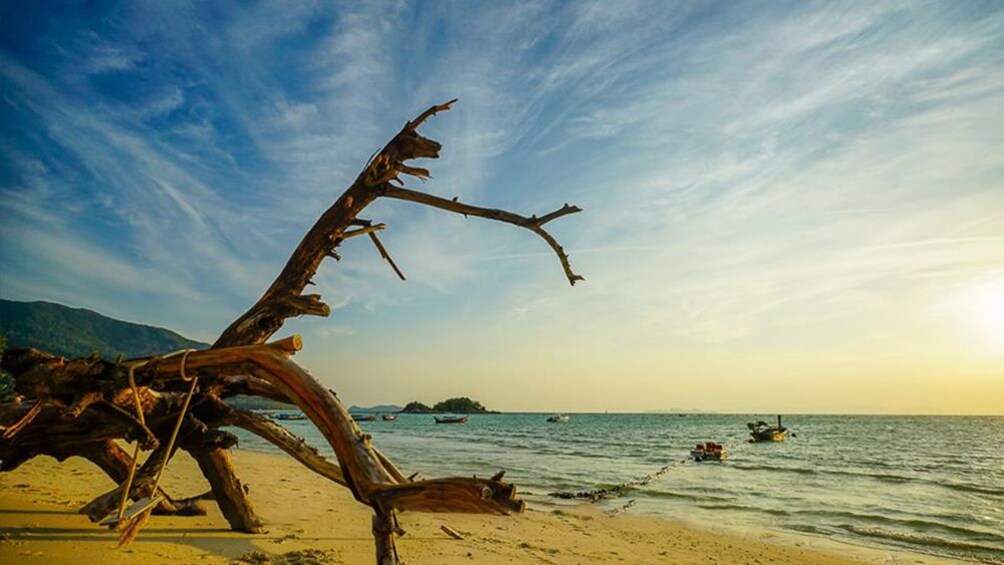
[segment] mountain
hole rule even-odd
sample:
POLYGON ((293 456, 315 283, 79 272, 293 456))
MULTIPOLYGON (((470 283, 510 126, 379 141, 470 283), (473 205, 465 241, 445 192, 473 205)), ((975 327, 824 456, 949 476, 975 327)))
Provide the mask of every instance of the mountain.
POLYGON ((405 413, 449 413, 462 414, 485 413, 500 413, 496 411, 488 410, 479 402, 466 397, 455 397, 437 403, 431 407, 422 403, 417 401, 409 402, 401 411, 405 413))
POLYGON ((19 302, 0 299, 0 335, 7 336, 7 348, 34 347, 69 358, 86 357, 98 350, 106 359, 113 359, 120 353, 126 357, 139 357, 189 348, 201 349, 208 348, 209 344, 191 340, 171 330, 113 319, 87 309, 73 308, 58 304, 40 301, 32 302, 19 302))

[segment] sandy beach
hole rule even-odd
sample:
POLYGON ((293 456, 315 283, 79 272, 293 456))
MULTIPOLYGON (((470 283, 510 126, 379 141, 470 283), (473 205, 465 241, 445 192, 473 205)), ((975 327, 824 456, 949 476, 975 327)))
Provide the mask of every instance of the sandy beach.
MULTIPOLYGON (((93 496, 113 487, 112 482, 87 462, 76 458, 59 465, 50 458, 37 458, 13 472, 0 474, 0 563, 77 564, 83 559, 95 563, 146 563, 150 564, 225 563, 265 556, 273 563, 373 563, 373 550, 368 509, 354 501, 348 491, 309 472, 281 456, 235 450, 234 459, 266 524, 267 532, 259 535, 232 533, 212 502, 207 517, 153 517, 134 544, 125 550, 114 550, 115 535, 91 524, 75 511, 93 496)), ((514 517, 406 513, 400 519, 407 533, 398 543, 403 560, 411 564, 500 563, 645 563, 812 564, 829 565, 869 562, 917 562, 900 555, 855 553, 856 548, 825 547, 825 540, 792 540, 765 534, 757 536, 705 531, 663 519, 623 514, 611 517, 588 506, 557 510, 530 510, 514 517), (440 529, 444 524, 461 533, 465 540, 454 540, 440 529)), ((193 462, 181 454, 171 464, 164 483, 170 494, 196 495, 206 487, 193 462)))

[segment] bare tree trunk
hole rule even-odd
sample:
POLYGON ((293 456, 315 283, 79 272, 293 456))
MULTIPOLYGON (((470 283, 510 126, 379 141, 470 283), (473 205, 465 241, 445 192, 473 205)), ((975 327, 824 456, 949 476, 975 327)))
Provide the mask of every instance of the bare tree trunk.
POLYGON ((372 521, 372 533, 374 537, 376 553, 376 561, 378 565, 397 565, 401 563, 396 549, 395 534, 404 534, 397 525, 396 514, 394 510, 384 511, 375 509, 372 521))
POLYGON ((225 518, 233 530, 250 533, 259 533, 263 531, 262 523, 255 513, 252 502, 248 496, 250 490, 237 477, 227 450, 220 448, 206 450, 194 450, 190 452, 203 473, 209 480, 214 496, 225 518))

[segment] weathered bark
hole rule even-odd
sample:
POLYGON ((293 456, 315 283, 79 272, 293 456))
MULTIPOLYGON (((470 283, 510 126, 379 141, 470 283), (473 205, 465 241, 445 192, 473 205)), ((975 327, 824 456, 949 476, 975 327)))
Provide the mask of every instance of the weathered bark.
MULTIPOLYGON (((407 482, 385 457, 380 456, 372 446, 370 437, 361 430, 335 395, 288 357, 303 346, 298 335, 269 344, 205 350, 192 353, 184 361, 176 357, 148 363, 135 372, 135 381, 152 385, 173 382, 180 377, 181 365, 185 363, 187 373, 205 379, 224 374, 248 374, 267 382, 298 406, 317 427, 335 452, 348 485, 358 500, 365 503, 398 510, 427 510, 434 508, 440 512, 485 512, 502 514, 521 510, 521 503, 513 500, 514 488, 499 481, 500 477, 491 479, 463 478, 407 482)), ((199 450, 222 452, 235 441, 230 434, 209 428, 192 414, 187 414, 178 444, 190 450, 203 468, 231 472, 227 461, 198 459, 199 450)), ((166 446, 161 445, 141 468, 132 489, 144 495, 166 446)), ((231 497, 244 492, 238 481, 213 485, 218 503, 222 494, 231 497)), ((253 521, 244 517, 242 527, 253 521)))
MULTIPOLYGON (((24 462, 38 455, 49 455, 61 460, 77 454, 82 446, 114 439, 139 440, 148 448, 155 447, 158 442, 150 428, 159 429, 167 424, 167 420, 175 418, 180 404, 176 395, 155 393, 144 388, 144 403, 147 415, 147 426, 141 426, 137 420, 124 412, 122 408, 107 402, 98 403, 74 419, 64 417, 65 405, 54 398, 50 399, 30 424, 11 436, 0 441, 0 471, 13 470, 24 462)), ((24 404, 0 405, 0 426, 20 419, 32 408, 24 404)))
POLYGON ((233 530, 250 533, 259 533, 263 531, 262 522, 254 512, 253 505, 248 497, 249 489, 237 477, 227 450, 219 448, 208 450, 194 450, 190 452, 205 476, 209 479, 213 494, 225 518, 233 530))
POLYGON ((396 565, 400 563, 395 541, 395 535, 401 535, 405 534, 398 526, 395 510, 376 510, 372 518, 372 533, 374 537, 376 553, 376 560, 379 565, 396 565))

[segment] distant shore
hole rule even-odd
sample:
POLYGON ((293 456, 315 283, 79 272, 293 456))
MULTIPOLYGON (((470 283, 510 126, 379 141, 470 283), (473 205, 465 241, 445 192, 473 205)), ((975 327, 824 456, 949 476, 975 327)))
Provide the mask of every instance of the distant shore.
MULTIPOLYGON (((50 458, 37 458, 11 473, 0 474, 0 563, 79 564, 83 557, 94 563, 135 563, 173 565, 180 563, 228 563, 252 552, 266 553, 277 563, 373 563, 373 547, 368 509, 353 500, 350 492, 307 471, 283 456, 236 450, 233 455, 242 479, 248 483, 257 509, 266 522, 267 534, 251 535, 230 532, 214 504, 210 503, 207 517, 154 517, 133 545, 125 550, 114 551, 115 535, 91 524, 75 510, 95 495, 113 487, 112 482, 86 461, 74 458, 60 465, 50 458)), ((704 531, 663 519, 628 515, 608 516, 589 506, 558 510, 530 510, 515 517, 405 513, 400 524, 409 532, 398 542, 403 559, 409 563, 670 563, 803 564, 832 565, 880 561, 855 554, 840 555, 824 543, 811 540, 792 542, 765 532, 752 532, 747 536, 704 531), (446 524, 466 537, 463 541, 451 539, 439 529, 446 524)), ((181 454, 171 464, 163 480, 168 491, 182 497, 197 494, 206 488, 193 462, 181 454)), ((895 563, 886 552, 881 561, 895 563)))

